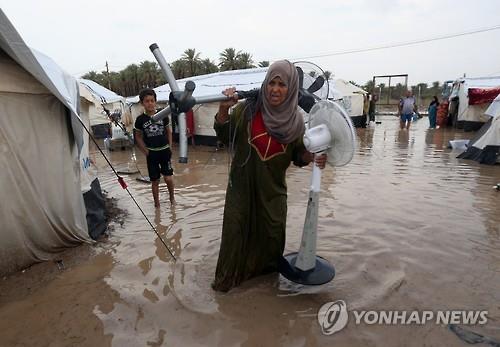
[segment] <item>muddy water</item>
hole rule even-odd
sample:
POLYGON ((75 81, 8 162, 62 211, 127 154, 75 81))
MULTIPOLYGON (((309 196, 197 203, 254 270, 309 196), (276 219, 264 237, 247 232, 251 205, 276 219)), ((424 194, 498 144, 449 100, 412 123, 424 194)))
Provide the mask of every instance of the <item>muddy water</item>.
MULTIPOLYGON (((131 191, 178 260, 174 262, 126 193, 119 186, 102 159, 96 154, 102 187, 118 200, 118 205, 129 213, 123 225, 116 225, 108 241, 93 247, 98 255, 68 269, 48 284, 27 295, 7 294, 0 303, 0 340, 11 344, 47 346, 71 345, 106 346, 321 346, 467 346, 444 326, 433 324, 404 326, 356 325, 352 318, 346 328, 332 336, 322 335, 316 316, 319 307, 327 302, 342 299, 350 310, 489 310, 489 323, 484 326, 473 326, 471 330, 500 339, 500 193, 491 188, 500 180, 500 166, 482 166, 470 161, 456 160, 457 152, 446 148, 448 140, 472 137, 456 130, 427 130, 427 119, 419 120, 409 132, 399 130, 395 117, 384 117, 374 129, 358 129, 358 148, 354 159, 347 167, 324 170, 320 200, 318 253, 335 265, 337 274, 332 283, 321 287, 307 288, 292 284, 277 275, 270 275, 252 280, 226 294, 215 293, 210 288, 217 259, 229 162, 228 152, 208 147, 189 148, 189 164, 175 164, 176 207, 169 207, 166 186, 161 187, 162 208, 154 210, 149 185, 135 181, 136 174, 127 179, 131 191)), ((298 250, 305 213, 311 168, 290 168, 288 175, 289 199, 286 251, 298 250)), ((135 169, 132 152, 111 152, 109 157, 120 170, 135 169)), ((137 154, 137 164, 143 175, 147 172, 143 155, 137 154)), ((1 284, 8 288, 9 279, 1 284)))

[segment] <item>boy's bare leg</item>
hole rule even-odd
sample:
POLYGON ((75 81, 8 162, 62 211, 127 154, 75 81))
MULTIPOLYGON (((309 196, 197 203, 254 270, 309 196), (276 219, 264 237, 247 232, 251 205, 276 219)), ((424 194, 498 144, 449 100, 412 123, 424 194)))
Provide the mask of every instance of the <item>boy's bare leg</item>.
POLYGON ((171 176, 164 176, 164 180, 167 185, 167 186, 169 193, 169 197, 171 204, 175 204, 174 190, 174 186, 173 177, 171 176))
POLYGON ((406 129, 409 130, 411 123, 411 121, 408 121, 407 124, 406 129))
POLYGON ((159 180, 153 180, 155 181, 151 181, 152 185, 152 192, 154 200, 154 204, 155 208, 156 208, 160 207, 159 198, 159 180))

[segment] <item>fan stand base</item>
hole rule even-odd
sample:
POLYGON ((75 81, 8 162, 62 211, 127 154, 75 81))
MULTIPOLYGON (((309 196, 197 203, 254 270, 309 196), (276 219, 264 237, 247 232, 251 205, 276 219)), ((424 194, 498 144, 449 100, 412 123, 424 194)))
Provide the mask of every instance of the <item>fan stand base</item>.
POLYGON ((305 285, 321 285, 329 282, 335 277, 335 269, 328 261, 321 257, 317 256, 315 266, 312 270, 303 271, 295 267, 296 259, 297 261, 298 252, 294 252, 286 255, 279 260, 278 270, 284 277, 293 282, 305 285))

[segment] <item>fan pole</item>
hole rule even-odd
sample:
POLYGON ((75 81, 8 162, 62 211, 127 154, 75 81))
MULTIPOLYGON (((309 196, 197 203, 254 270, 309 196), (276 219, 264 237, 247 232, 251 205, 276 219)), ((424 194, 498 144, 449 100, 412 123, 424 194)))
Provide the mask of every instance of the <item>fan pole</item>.
MULTIPOLYGON (((150 45, 150 49, 157 61, 169 85, 172 92, 180 92, 180 89, 170 67, 166 61, 157 44, 150 45)), ((186 116, 184 112, 177 113, 178 118, 179 136, 179 163, 187 163, 187 146, 186 123, 186 116)))
MULTIPOLYGON (((308 202, 301 243, 297 259, 295 265, 297 268, 303 271, 307 271, 313 269, 316 264, 316 250, 318 215, 319 195, 321 180, 321 169, 314 163, 308 202)), ((319 153, 315 155, 322 155, 319 153)))

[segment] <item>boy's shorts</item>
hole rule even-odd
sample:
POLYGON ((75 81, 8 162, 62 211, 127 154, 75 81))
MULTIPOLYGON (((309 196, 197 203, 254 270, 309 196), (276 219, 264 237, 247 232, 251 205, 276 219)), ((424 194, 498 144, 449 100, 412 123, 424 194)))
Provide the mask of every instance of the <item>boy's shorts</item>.
POLYGON ((411 122, 412 120, 413 115, 411 114, 402 114, 400 117, 401 121, 404 122, 408 121, 411 122))
POLYGON ((154 181, 160 179, 160 174, 164 176, 169 176, 173 175, 173 169, 171 163, 171 149, 167 148, 159 151, 150 150, 147 159, 147 164, 150 181, 154 181))

